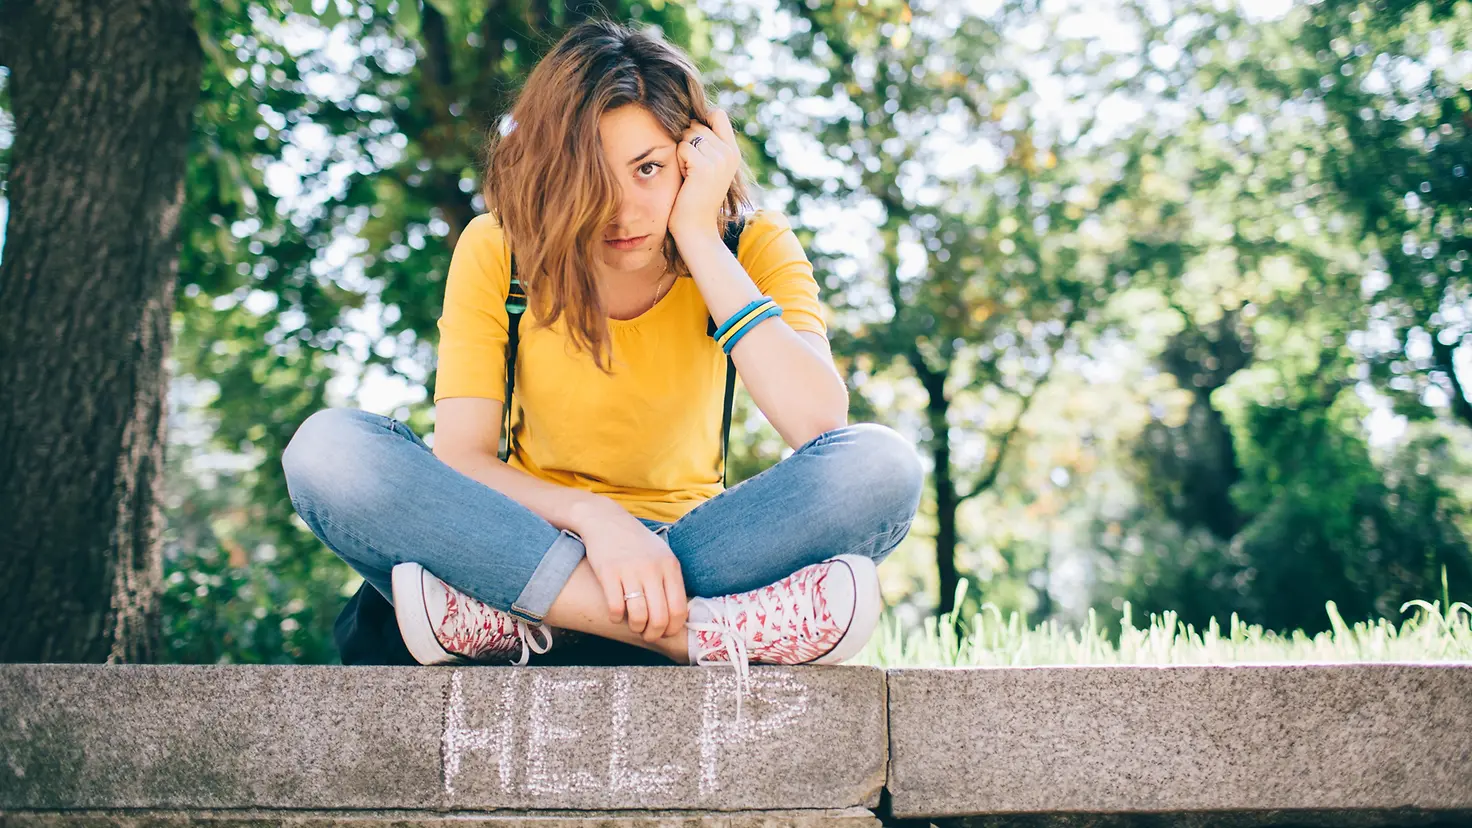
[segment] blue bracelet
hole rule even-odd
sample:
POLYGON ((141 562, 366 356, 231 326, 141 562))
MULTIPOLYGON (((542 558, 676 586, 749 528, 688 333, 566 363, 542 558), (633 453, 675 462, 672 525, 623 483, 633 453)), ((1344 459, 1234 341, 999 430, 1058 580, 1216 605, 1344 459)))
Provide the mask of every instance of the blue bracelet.
POLYGON ((719 327, 715 331, 711 338, 718 340, 728 330, 742 319, 747 314, 762 304, 771 301, 770 297, 763 296, 763 297, 748 304, 731 316, 719 327))
POLYGON ((777 306, 774 300, 768 299, 745 313, 738 319, 720 336, 716 338, 716 343, 724 350, 729 340, 747 324, 761 314, 770 309, 777 306))
POLYGON ((740 329, 724 346, 724 350, 727 355, 731 353, 738 341, 761 322, 768 318, 783 315, 783 310, 780 306, 775 305, 758 315, 740 329))

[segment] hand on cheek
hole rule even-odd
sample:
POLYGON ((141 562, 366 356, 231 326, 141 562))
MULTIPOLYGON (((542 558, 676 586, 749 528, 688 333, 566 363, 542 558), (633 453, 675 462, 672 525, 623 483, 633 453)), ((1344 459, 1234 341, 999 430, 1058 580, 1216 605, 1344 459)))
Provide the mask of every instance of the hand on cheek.
POLYGON ((710 128, 695 120, 686 131, 677 149, 681 184, 669 221, 670 232, 676 236, 715 229, 721 208, 740 164, 740 152, 729 120, 721 109, 712 109, 709 114, 710 128))

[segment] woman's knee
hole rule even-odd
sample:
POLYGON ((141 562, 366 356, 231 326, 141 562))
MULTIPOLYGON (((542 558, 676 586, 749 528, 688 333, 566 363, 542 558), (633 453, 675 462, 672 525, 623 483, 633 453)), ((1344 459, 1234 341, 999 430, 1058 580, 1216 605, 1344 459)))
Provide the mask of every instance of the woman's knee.
POLYGON ((845 462, 835 465, 834 475, 849 490, 855 506, 865 505, 877 515, 890 519, 909 520, 918 508, 923 489, 924 468, 917 450, 909 440, 890 427, 876 423, 857 423, 846 427, 850 432, 842 442, 846 445, 845 462))
POLYGON ((358 477, 360 470, 353 467, 364 458, 365 436, 378 425, 372 419, 379 416, 356 408, 334 407, 316 411, 301 423, 282 453, 281 462, 293 506, 300 511, 304 498, 320 495, 333 482, 358 477))

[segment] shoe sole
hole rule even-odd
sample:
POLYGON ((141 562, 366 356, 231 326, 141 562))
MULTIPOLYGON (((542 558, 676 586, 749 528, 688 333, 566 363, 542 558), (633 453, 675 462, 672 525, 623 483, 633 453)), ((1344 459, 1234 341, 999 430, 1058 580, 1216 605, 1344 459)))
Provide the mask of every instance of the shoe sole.
POLYGON ((406 647, 412 656, 422 665, 449 664, 462 664, 468 661, 445 650, 438 642, 433 632, 425 604, 423 593, 424 568, 419 564, 411 562, 396 564, 392 570, 392 587, 396 620, 406 647))
POLYGON ((842 562, 849 567, 855 586, 853 616, 847 629, 834 648, 808 664, 834 664, 843 662, 857 655, 869 641, 878 623, 881 607, 881 600, 876 568, 872 559, 865 556, 844 554, 830 560, 842 562))

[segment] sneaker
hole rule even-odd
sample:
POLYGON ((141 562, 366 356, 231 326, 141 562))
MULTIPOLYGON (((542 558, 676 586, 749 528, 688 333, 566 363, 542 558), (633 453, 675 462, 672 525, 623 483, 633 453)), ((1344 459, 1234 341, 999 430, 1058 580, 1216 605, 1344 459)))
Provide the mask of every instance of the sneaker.
POLYGON ((738 720, 741 712, 741 698, 749 682, 748 664, 837 664, 857 655, 872 635, 882 609, 875 563, 868 556, 840 555, 806 567, 770 585, 748 592, 712 598, 692 598, 688 603, 687 629, 690 665, 730 664, 736 669, 738 688, 738 720))
POLYGON ((546 643, 540 646, 526 621, 492 607, 450 586, 417 563, 405 562, 392 567, 392 582, 396 619, 408 651, 421 664, 462 664, 506 661, 519 649, 519 657, 512 663, 523 667, 529 659, 529 652, 546 653, 552 646, 552 629, 546 624, 535 625, 545 633, 546 643))

